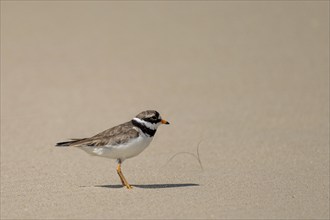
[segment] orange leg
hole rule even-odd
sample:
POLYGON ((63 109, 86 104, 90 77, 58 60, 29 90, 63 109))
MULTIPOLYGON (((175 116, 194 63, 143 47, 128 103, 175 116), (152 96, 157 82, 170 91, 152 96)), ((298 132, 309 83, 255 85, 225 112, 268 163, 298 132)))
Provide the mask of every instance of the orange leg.
POLYGON ((117 172, 119 176, 123 186, 126 186, 127 189, 132 189, 132 187, 127 181, 121 171, 121 161, 118 161, 117 170, 117 172))

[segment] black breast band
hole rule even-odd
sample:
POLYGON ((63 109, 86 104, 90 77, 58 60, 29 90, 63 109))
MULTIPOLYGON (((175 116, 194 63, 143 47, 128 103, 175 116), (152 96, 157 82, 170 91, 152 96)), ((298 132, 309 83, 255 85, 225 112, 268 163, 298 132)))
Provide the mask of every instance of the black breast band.
POLYGON ((138 122, 134 120, 131 121, 133 125, 141 129, 142 131, 143 132, 151 137, 153 137, 155 135, 156 131, 157 130, 153 130, 145 126, 145 125, 138 122))

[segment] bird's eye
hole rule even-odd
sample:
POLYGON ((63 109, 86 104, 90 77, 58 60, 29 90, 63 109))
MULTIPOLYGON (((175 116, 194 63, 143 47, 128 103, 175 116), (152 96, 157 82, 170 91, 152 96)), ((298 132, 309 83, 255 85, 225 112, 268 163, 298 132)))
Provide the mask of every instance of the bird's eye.
POLYGON ((156 120, 157 120, 157 117, 156 116, 152 116, 151 119, 156 120))

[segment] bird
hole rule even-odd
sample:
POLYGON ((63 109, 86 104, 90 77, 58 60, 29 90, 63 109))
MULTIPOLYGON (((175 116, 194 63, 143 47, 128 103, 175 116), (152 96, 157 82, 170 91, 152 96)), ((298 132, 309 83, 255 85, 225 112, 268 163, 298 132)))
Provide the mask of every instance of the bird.
POLYGON ((162 124, 170 124, 169 122, 163 119, 157 111, 153 110, 146 110, 137 115, 131 120, 127 122, 108 129, 89 138, 69 139, 69 141, 60 142, 56 143, 55 147, 76 147, 83 150, 89 154, 94 156, 98 156, 117 160, 117 173, 121 181, 122 185, 128 189, 132 189, 132 187, 125 178, 121 170, 121 164, 127 159, 134 157, 138 155, 147 148, 153 139, 158 127, 162 124))

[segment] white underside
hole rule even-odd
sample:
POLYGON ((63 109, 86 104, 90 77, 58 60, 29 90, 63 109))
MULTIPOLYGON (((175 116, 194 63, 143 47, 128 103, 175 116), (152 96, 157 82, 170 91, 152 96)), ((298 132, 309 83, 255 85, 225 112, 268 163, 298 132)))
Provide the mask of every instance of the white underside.
POLYGON ((99 156, 108 158, 113 159, 119 159, 123 161, 123 160, 136 156, 142 152, 149 145, 153 138, 143 134, 138 137, 134 139, 133 139, 125 144, 117 145, 108 145, 101 147, 82 146, 81 149, 90 154, 94 156, 99 156))

